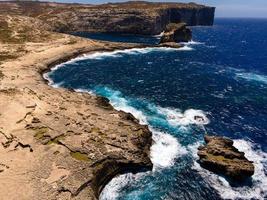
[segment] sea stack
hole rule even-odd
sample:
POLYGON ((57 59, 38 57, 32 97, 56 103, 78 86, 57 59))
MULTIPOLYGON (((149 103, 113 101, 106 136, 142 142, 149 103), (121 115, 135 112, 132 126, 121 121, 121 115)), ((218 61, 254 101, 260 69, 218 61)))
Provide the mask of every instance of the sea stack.
POLYGON ((161 44, 168 43, 172 43, 172 42, 176 43, 185 42, 189 42, 192 38, 192 31, 188 28, 186 27, 186 23, 171 23, 167 25, 165 30, 161 38, 160 42, 161 44))
POLYGON ((253 162, 249 161, 245 156, 243 152, 241 152, 233 146, 233 141, 228 138, 216 136, 211 136, 205 135, 205 139, 206 145, 204 146, 200 146, 198 149, 199 162, 202 167, 211 171, 225 176, 231 180, 236 181, 242 181, 250 177, 254 174, 254 167, 253 162))

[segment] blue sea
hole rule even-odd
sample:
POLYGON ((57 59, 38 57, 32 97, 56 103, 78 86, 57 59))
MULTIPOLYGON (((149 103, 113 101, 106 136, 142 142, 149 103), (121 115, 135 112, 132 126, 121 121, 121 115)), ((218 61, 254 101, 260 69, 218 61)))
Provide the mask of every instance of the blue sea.
MULTIPOLYGON (((151 149, 151 159, 154 166, 152 171, 133 174, 124 174, 113 179, 105 188, 100 196, 100 200, 156 200, 187 199, 198 200, 221 199, 267 199, 267 19, 216 19, 213 27, 192 27, 193 33, 193 40, 180 49, 162 48, 151 48, 124 50, 120 50, 112 52, 101 52, 82 56, 57 66, 45 76, 50 80, 50 84, 56 87, 72 88, 78 91, 90 92, 107 97, 116 109, 130 112, 139 119, 141 124, 148 124, 153 134, 154 143, 151 149), (212 173, 200 167, 197 161, 197 147, 204 143, 203 138, 204 133, 229 137, 234 140, 234 144, 239 150, 244 151, 247 158, 255 163, 255 172, 250 183, 232 186, 225 178, 212 173), (194 116, 202 116, 203 121, 197 121, 194 116)), ((156 44, 159 40, 158 36, 150 37, 104 34, 75 33, 79 36, 109 41, 134 42, 149 44, 156 44)))

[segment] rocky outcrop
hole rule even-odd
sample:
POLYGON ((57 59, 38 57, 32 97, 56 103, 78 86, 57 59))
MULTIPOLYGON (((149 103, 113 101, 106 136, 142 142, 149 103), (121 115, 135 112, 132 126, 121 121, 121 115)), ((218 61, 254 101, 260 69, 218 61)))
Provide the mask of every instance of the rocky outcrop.
POLYGON ((210 136, 206 135, 205 138, 206 146, 200 146, 198 149, 199 162, 202 167, 214 172, 224 175, 232 180, 237 181, 241 181, 247 178, 252 176, 254 173, 254 167, 253 162, 249 161, 245 156, 243 152, 241 152, 233 146, 233 141, 227 138, 215 136, 210 136))
POLYGON ((183 47, 183 45, 175 42, 166 42, 164 43, 160 43, 157 45, 156 46, 156 47, 160 47, 175 48, 179 48, 183 47))
POLYGON ((186 27, 186 24, 184 23, 174 24, 176 23, 172 23, 167 25, 165 30, 161 38, 160 43, 172 43, 187 42, 191 40, 192 38, 192 33, 190 29, 186 27))
POLYGON ((73 4, 67 4, 36 2, 20 2, 0 2, 0 13, 24 15, 40 19, 49 24, 54 31, 61 32, 74 32, 78 31, 97 32, 104 32, 123 33, 134 34, 153 35, 160 34, 165 28, 167 24, 185 22, 188 26, 203 25, 213 25, 215 8, 191 3, 186 4, 182 3, 152 3, 141 1, 135 1, 131 2, 97 5, 73 4))

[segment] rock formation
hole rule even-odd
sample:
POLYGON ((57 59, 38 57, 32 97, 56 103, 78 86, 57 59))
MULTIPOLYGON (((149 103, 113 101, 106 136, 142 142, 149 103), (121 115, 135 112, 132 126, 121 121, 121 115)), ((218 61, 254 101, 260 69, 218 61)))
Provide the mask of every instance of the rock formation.
POLYGON ((49 3, 45 2, 24 2, 14 1, 12 2, 0 2, 0 14, 6 14, 27 15, 27 16, 40 19, 50 25, 53 30, 59 32, 75 32, 79 31, 96 32, 102 32, 125 33, 132 34, 155 35, 160 34, 165 28, 168 23, 178 23, 183 22, 190 26, 199 25, 213 25, 215 8, 191 3, 187 4, 181 3, 152 3, 140 1, 98 5, 72 4, 49 3))
POLYGON ((161 38, 160 43, 172 43, 187 42, 191 40, 192 38, 192 33, 190 29, 186 27, 186 24, 184 23, 174 24, 176 23, 171 23, 167 25, 165 30, 161 38))
POLYGON ((251 161, 250 161, 245 157, 243 152, 241 152, 233 146, 233 141, 227 138, 215 136, 210 136, 206 135, 205 138, 206 146, 200 146, 198 149, 199 162, 202 167, 214 172, 224 175, 229 178, 236 181, 240 181, 252 176, 254 173, 254 166, 251 161))

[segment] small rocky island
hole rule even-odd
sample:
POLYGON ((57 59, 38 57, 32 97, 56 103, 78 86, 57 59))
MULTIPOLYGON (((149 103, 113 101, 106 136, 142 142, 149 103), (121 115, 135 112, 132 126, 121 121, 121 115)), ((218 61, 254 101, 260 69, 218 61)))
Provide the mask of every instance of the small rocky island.
POLYGON ((158 46, 163 47, 179 48, 183 46, 182 44, 178 44, 184 42, 188 42, 192 40, 192 31, 188 28, 186 27, 186 23, 171 23, 167 25, 162 35, 158 46))
POLYGON ((171 23, 167 25, 165 30, 161 38, 160 44, 161 43, 173 42, 177 43, 184 42, 190 42, 188 41, 192 40, 192 31, 188 28, 186 27, 186 23, 171 23))
POLYGON ((250 177, 254 174, 254 167, 253 162, 249 161, 245 156, 243 152, 241 152, 233 146, 233 141, 230 139, 222 137, 205 135, 204 140, 205 138, 206 146, 200 146, 198 149, 199 162, 202 167, 207 169, 213 172, 224 175, 228 178, 234 181, 242 181, 250 177))

